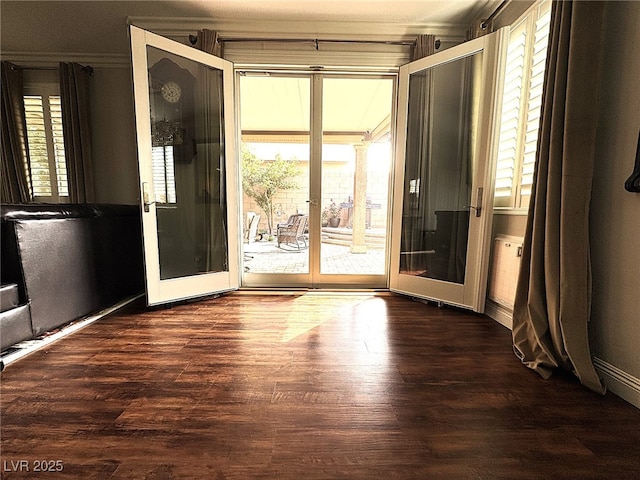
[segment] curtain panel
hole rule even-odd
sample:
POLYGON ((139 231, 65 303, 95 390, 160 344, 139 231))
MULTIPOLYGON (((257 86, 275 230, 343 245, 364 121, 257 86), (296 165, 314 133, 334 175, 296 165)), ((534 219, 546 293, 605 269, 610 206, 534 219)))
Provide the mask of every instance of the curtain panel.
MULTIPOLYGON (((412 232, 402 236, 402 251, 422 251, 428 248, 426 244, 429 240, 421 233, 435 229, 433 225, 429 224, 430 217, 425 213, 430 211, 434 200, 431 192, 424 188, 429 185, 429 159, 431 155, 431 145, 433 89, 433 75, 430 69, 413 75, 409 88, 410 104, 418 107, 409 109, 407 123, 407 139, 414 139, 406 144, 406 157, 415 160, 405 165, 405 175, 403 224, 402 232, 412 232), (410 193, 419 189, 419 184, 423 185, 423 193, 419 195, 410 193), (414 182, 414 188, 411 187, 410 182, 414 182)), ((411 62, 435 54, 435 36, 430 34, 423 34, 416 37, 416 42, 411 52, 411 62)), ((409 256, 402 260, 401 270, 413 272, 420 270, 423 264, 413 256, 409 256)))
MULTIPOLYGON (((199 122, 203 129, 202 138, 206 140, 199 145, 199 160, 197 164, 199 189, 208 193, 208 201, 203 204, 202 218, 203 222, 202 234, 204 244, 208 246, 205 261, 208 269, 214 271, 223 271, 228 269, 227 221, 226 184, 226 164, 224 156, 224 129, 223 84, 221 72, 211 69, 202 69, 199 82, 202 87, 198 96, 201 107, 199 122)), ((215 56, 222 58, 223 48, 217 32, 205 29, 198 32, 196 48, 215 56)))
POLYGON ((219 35, 217 31, 204 29, 199 31, 197 37, 195 47, 207 53, 214 55, 218 57, 223 58, 224 54, 223 49, 223 44, 219 40, 219 35))
POLYGON ((95 191, 93 173, 90 108, 90 77, 92 70, 79 64, 61 62, 59 66, 60 84, 65 151, 67 166, 69 190, 69 199, 71 203, 90 203, 95 201, 95 191))
POLYGON ((513 333, 514 351, 524 364, 547 379, 557 367, 572 372, 586 387, 603 394, 605 389, 594 368, 590 351, 588 329, 591 300, 591 276, 589 250, 589 213, 598 117, 598 77, 603 50, 602 26, 604 13, 604 2, 575 2, 563 1, 553 3, 550 36, 535 173, 513 315, 513 333))
POLYGON ((421 34, 416 38, 416 42, 411 51, 411 62, 428 56, 436 53, 436 40, 435 35, 429 34, 421 34))
POLYGON ((27 175, 27 167, 29 163, 26 122, 24 111, 23 86, 23 72, 21 68, 6 61, 1 61, 1 82, 2 160, 1 183, 1 203, 27 203, 31 201, 31 197, 27 175))

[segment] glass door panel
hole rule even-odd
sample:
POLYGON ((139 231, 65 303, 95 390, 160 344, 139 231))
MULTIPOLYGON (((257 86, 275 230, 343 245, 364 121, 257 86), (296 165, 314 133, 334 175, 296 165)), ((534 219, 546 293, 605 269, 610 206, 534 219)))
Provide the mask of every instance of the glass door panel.
MULTIPOLYGON (((327 77, 323 78, 322 109, 322 173, 320 267, 320 275, 365 275, 371 277, 363 280, 367 283, 376 282, 373 276, 379 276, 379 286, 386 286, 388 213, 390 171, 392 163, 391 134, 394 79, 390 77, 327 77)), ((360 279, 343 277, 343 281, 361 283, 360 279)))
POLYGON ((225 104, 232 105, 232 65, 228 62, 137 28, 131 27, 137 129, 148 303, 155 304, 233 289, 238 287, 236 187, 235 149, 232 141, 225 141, 226 137, 233 138, 234 110, 225 108, 225 104))
POLYGON ((405 165, 405 178, 400 261, 400 273, 450 282, 464 284, 469 228, 469 205, 471 205, 473 156, 472 141, 477 134, 478 88, 474 83, 480 80, 472 74, 481 63, 482 53, 478 53, 412 74, 409 78, 409 95, 405 165))
POLYGON ((147 47, 148 68, 150 85, 149 94, 151 122, 151 142, 153 173, 153 188, 157 222, 157 235, 161 280, 214 272, 228 271, 228 246, 225 231, 227 212, 226 183, 224 177, 224 156, 221 151, 222 144, 220 140, 224 135, 224 123, 222 107, 222 71, 198 65, 194 76, 191 61, 153 47, 147 47), (205 89, 209 93, 204 97, 205 89))
POLYGON ((239 79, 241 123, 244 238, 243 249, 243 286, 262 287, 326 287, 351 285, 359 287, 387 287, 387 225, 391 160, 391 131, 395 76, 310 74, 304 75, 267 72, 240 72, 239 79))

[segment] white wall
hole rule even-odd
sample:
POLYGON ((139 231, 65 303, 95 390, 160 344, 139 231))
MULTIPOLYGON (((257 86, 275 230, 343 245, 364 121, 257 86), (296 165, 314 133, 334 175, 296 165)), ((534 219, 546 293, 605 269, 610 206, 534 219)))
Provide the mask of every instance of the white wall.
MULTIPOLYGON (((605 25, 606 50, 604 63, 601 70, 601 110, 591 210, 591 234, 593 281, 593 295, 591 325, 592 354, 604 362, 601 366, 618 373, 627 381, 640 387, 640 296, 640 193, 629 193, 624 190, 624 182, 632 172, 640 126, 640 17, 640 2, 607 2, 605 25)), ((636 397, 627 399, 640 406, 640 391, 626 393, 636 397)), ((615 389, 615 379, 607 378, 610 388, 615 389)))

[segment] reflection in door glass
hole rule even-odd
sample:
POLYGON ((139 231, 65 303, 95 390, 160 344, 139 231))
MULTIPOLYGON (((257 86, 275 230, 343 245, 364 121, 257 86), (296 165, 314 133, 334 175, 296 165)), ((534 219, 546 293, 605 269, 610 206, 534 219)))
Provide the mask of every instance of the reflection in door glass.
POLYGON ((473 146, 475 138, 479 97, 479 73, 482 53, 477 54, 412 74, 409 81, 409 105, 407 121, 407 134, 400 265, 400 273, 463 284, 465 276, 474 154, 473 146))
POLYGON ((227 215, 224 148, 221 140, 224 136, 223 109, 222 105, 223 91, 222 71, 177 56, 152 47, 147 47, 149 83, 154 199, 156 206, 160 275, 161 280, 211 272, 228 271, 228 250, 226 228, 227 215))

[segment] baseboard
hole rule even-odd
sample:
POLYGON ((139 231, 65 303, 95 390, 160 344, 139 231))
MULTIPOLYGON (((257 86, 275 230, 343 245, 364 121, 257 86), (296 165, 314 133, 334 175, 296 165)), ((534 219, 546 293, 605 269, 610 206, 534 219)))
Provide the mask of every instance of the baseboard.
POLYGON ((54 333, 50 335, 45 335, 36 339, 21 342, 16 345, 3 354, 1 358, 2 368, 3 369, 12 363, 38 350, 87 326, 125 306, 143 296, 144 295, 137 295, 126 299, 112 306, 88 316, 70 323, 54 333))
POLYGON ((593 357, 593 362, 596 369, 604 380, 608 390, 640 409, 640 379, 633 376, 597 357, 593 357))
POLYGON ((510 330, 512 330, 513 320, 513 313, 511 309, 495 302, 491 300, 487 299, 485 306, 485 314, 510 330))

